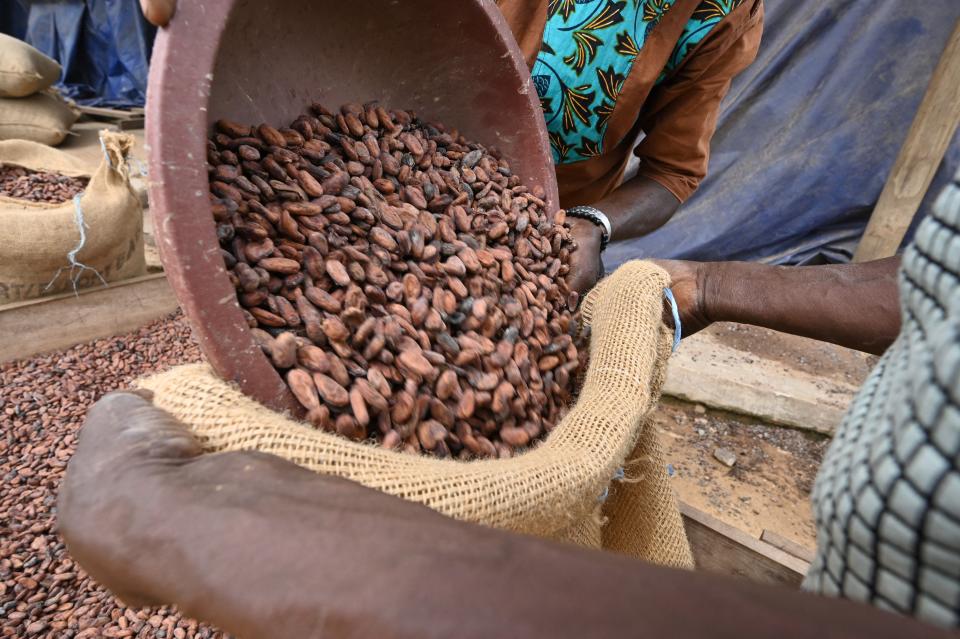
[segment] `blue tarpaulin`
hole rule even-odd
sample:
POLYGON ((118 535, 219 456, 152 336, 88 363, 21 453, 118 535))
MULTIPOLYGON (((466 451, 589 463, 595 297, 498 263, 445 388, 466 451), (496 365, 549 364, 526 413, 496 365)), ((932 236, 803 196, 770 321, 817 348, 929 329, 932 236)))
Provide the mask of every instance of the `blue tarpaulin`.
POLYGON ((0 30, 26 41, 61 64, 64 71, 57 88, 80 104, 96 106, 126 107, 143 106, 145 102, 149 58, 156 30, 143 19, 137 0, 0 0, 0 30))
MULTIPOLYGON (((848 260, 864 229, 914 117, 933 70, 960 15, 960 1, 846 0, 766 0, 765 30, 757 60, 736 79, 722 107, 707 177, 698 191, 666 226, 643 238, 612 244, 604 255, 608 270, 631 258, 650 256, 704 260, 760 260, 781 263, 848 260)), ((924 217, 938 192, 960 164, 960 135, 955 139, 916 218, 924 217)))

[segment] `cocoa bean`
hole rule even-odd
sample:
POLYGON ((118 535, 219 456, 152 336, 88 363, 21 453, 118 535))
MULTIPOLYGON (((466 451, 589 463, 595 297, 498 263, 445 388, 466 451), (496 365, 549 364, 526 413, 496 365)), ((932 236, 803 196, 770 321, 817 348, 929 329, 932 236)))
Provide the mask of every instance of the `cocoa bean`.
POLYGON ((312 378, 321 399, 326 403, 336 407, 342 407, 347 405, 350 401, 349 393, 345 388, 332 378, 322 373, 313 373, 312 378))
POLYGON ((336 354, 332 353, 328 353, 328 357, 330 365, 330 376, 340 384, 345 387, 350 386, 350 376, 342 359, 336 354))
POLYGON ((350 331, 338 317, 330 316, 323 321, 323 331, 327 338, 335 342, 341 342, 346 340, 350 336, 350 331))
POLYGON ((349 400, 354 419, 361 426, 367 426, 370 420, 366 402, 362 393, 356 385, 349 391, 349 400))
POLYGON ((351 279, 345 266, 341 262, 334 260, 327 260, 325 264, 326 272, 335 283, 341 286, 346 286, 350 284, 351 279))
POLYGON ((315 372, 326 373, 331 370, 331 366, 330 361, 326 353, 319 347, 312 345, 304 345, 299 347, 297 354, 297 360, 300 365, 309 370, 315 372))
POLYGON ((308 410, 316 409, 320 406, 318 392, 313 379, 310 373, 300 368, 293 368, 287 372, 286 381, 297 400, 308 410))
POLYGON ((321 309, 329 313, 338 314, 342 312, 342 305, 340 301, 325 291, 316 287, 310 286, 305 289, 305 295, 309 301, 321 309))
POLYGON ((422 447, 427 450, 434 450, 447 434, 446 428, 441 424, 435 420, 426 420, 417 426, 417 437, 422 447))
POLYGON ((259 266, 271 272, 285 274, 291 274, 299 272, 300 268, 300 264, 296 260, 284 258, 264 258, 258 261, 259 266))
POLYGON ((291 368, 297 364, 297 345, 296 338, 291 332, 284 332, 277 336, 273 342, 270 349, 270 357, 275 367, 284 369, 291 368))
POLYGON ((403 367, 410 372, 424 378, 428 378, 435 371, 434 367, 423 355, 419 350, 409 349, 399 354, 397 362, 403 367))
POLYGON ((276 129, 267 124, 260 124, 257 129, 257 134, 267 145, 271 146, 284 147, 286 144, 286 140, 282 134, 276 129))

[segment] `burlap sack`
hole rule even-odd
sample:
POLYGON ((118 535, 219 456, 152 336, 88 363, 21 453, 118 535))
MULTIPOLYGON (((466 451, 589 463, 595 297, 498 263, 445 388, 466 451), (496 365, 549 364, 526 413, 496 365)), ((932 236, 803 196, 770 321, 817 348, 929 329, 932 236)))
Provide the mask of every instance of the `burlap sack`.
MULTIPOLYGON (((97 285, 144 274, 145 269, 141 205, 130 186, 127 156, 133 145, 133 136, 104 131, 101 135, 104 151, 103 160, 78 200, 56 205, 37 203, 0 196, 0 227, 3 239, 0 243, 0 305, 13 302, 97 285)), ((75 177, 89 175, 89 171, 72 156, 37 143, 19 140, 0 142, 0 163, 20 166, 30 169, 56 172, 75 177)))
POLYGON ((0 97, 10 97, 15 98, 28 96, 48 88, 60 77, 61 67, 58 63, 25 42, 0 32, 0 97))
MULTIPOLYGON (((318 472, 337 475, 428 506, 455 518, 514 531, 596 547, 601 543, 601 507, 612 481, 640 440, 643 451, 653 450, 645 443, 656 434, 643 426, 657 401, 671 341, 661 321, 663 289, 667 281, 666 273, 649 263, 631 262, 618 269, 589 297, 587 318, 591 327, 591 361, 577 403, 541 445, 517 457, 504 460, 455 461, 407 455, 357 443, 315 429, 260 406, 220 379, 205 365, 185 366, 141 381, 141 385, 155 392, 154 403, 192 427, 208 451, 256 450, 275 454, 318 472)), ((634 506, 659 518, 658 524, 637 531, 637 535, 657 534, 656 538, 618 538, 617 550, 665 565, 691 566, 690 552, 673 494, 657 488, 634 493, 640 498, 655 501, 634 506)), ((652 470, 638 485, 658 480, 652 470)))
POLYGON ((0 98, 0 140, 27 140, 51 146, 60 145, 79 116, 79 111, 54 92, 43 92, 22 98, 0 98))

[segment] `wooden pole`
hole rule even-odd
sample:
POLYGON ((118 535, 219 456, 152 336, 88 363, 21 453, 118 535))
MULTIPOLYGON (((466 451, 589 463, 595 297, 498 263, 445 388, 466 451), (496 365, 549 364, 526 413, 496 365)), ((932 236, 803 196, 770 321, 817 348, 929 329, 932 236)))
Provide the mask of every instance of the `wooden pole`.
POLYGON ((854 262, 864 262, 894 255, 926 193, 960 121, 960 21, 958 21, 933 74, 924 97, 854 256, 854 262))

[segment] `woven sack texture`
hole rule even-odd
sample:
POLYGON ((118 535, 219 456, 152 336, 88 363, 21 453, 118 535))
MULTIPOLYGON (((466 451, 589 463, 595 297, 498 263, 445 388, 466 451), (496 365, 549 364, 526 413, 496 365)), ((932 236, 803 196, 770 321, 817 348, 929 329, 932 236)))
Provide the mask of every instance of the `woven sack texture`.
POLYGON ((48 88, 58 79, 61 73, 61 65, 25 42, 0 32, 0 97, 20 98, 28 96, 48 88))
POLYGON ((68 102, 51 90, 47 92, 40 92, 24 98, 0 98, 0 140, 27 140, 51 146, 59 145, 63 141, 78 118, 79 112, 68 102))
MULTIPOLYGON (((209 452, 255 450, 275 454, 317 472, 336 475, 430 507, 455 518, 514 531, 596 547, 601 540, 599 507, 613 478, 637 444, 646 415, 655 407, 671 340, 662 325, 662 295, 668 277, 660 268, 645 262, 629 262, 612 274, 585 299, 590 337, 591 360, 576 404, 541 444, 514 458, 465 462, 402 454, 325 433, 265 408, 217 377, 207 365, 187 365, 141 381, 142 386, 154 392, 154 403, 190 426, 209 452)), ((656 489, 636 492, 639 497, 664 501, 635 507, 655 513, 664 520, 643 530, 659 534, 657 539, 620 540, 620 551, 662 564, 688 565, 689 550, 673 494, 656 489)), ((643 442, 653 434, 647 429, 643 442)))
MULTIPOLYGON (((145 274, 142 211, 138 197, 131 188, 127 158, 134 141, 131 135, 105 131, 100 134, 105 156, 78 200, 58 204, 38 203, 0 196, 0 227, 5 239, 0 247, 0 305, 42 296, 65 292, 145 274)), ((17 165, 28 169, 56 172, 75 177, 90 176, 82 164, 68 154, 38 143, 21 140, 0 141, 0 165, 17 165)))

